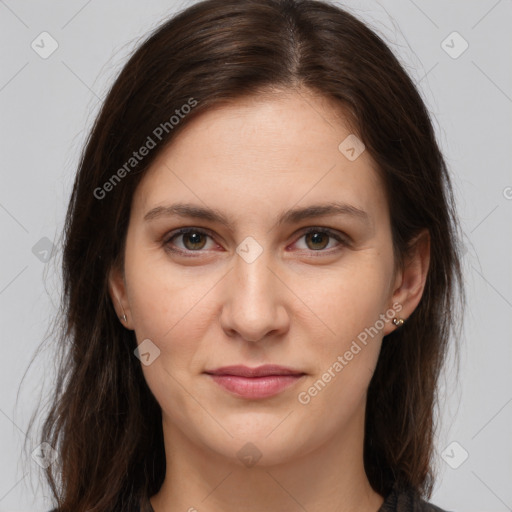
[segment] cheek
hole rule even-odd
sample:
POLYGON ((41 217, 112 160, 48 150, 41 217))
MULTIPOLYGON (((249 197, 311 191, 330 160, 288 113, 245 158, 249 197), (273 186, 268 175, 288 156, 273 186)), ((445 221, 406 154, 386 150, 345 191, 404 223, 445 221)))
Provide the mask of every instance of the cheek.
POLYGON ((382 321, 379 316, 387 311, 386 280, 380 270, 374 267, 366 272, 350 272, 338 274, 338 279, 331 279, 326 282, 322 293, 309 295, 312 301, 312 310, 320 312, 318 315, 329 329, 322 328, 323 335, 311 336, 309 348, 316 357, 315 373, 300 390, 303 394, 300 402, 305 409, 312 416, 323 416, 324 420, 318 428, 325 436, 336 430, 337 426, 346 423, 354 412, 360 409, 365 401, 366 393, 379 357, 382 339, 382 321), (326 418, 326 411, 330 411, 326 418))
POLYGON ((196 309, 201 307, 201 300, 209 286, 210 279, 206 276, 193 279, 187 274, 187 270, 180 269, 171 263, 163 249, 137 250, 136 246, 144 243, 137 244, 133 242, 127 244, 125 267, 128 294, 137 333, 149 337, 153 336, 157 339, 166 339, 190 314, 194 315, 196 309))
MULTIPOLYGON (((375 325, 380 315, 388 309, 391 273, 391 266, 387 264, 387 258, 380 258, 369 257, 360 257, 358 261, 346 265, 316 280, 306 287, 304 301, 325 325, 323 342, 330 339, 337 348, 344 346, 366 329, 370 328, 375 325)), ((382 327, 379 322, 376 327, 382 327)))
MULTIPOLYGON (((181 268, 171 263, 164 252, 133 251, 128 254, 128 244, 125 267, 128 294, 133 318, 136 337, 139 343, 148 338, 161 350, 155 368, 165 369, 181 381, 197 371, 201 364, 197 359, 199 348, 214 319, 215 310, 212 306, 212 298, 215 292, 215 287, 219 282, 219 274, 212 271, 201 271, 200 267, 181 268)), ((153 366, 143 367, 149 382, 162 376, 153 375, 153 366)))
POLYGON ((184 418, 191 404, 179 383, 185 383, 194 372, 195 358, 205 329, 204 325, 206 314, 204 296, 210 287, 209 280, 193 280, 172 269, 170 264, 154 261, 149 263, 134 255, 131 261, 127 260, 125 267, 130 304, 132 310, 135 332, 138 343, 148 338, 161 350, 157 359, 150 365, 142 367, 147 384, 164 410, 179 410, 184 418))

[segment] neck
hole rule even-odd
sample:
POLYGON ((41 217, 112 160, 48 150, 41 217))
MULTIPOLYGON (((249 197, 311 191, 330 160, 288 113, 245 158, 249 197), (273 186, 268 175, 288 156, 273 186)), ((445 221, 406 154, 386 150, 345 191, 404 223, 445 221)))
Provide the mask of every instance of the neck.
POLYGON ((155 512, 187 511, 192 512, 238 512, 242 510, 249 512, 269 511, 276 512, 284 510, 305 512, 347 512, 355 510, 359 512, 377 512, 385 499, 373 490, 364 471, 363 454, 364 409, 343 431, 308 453, 295 454, 284 461, 269 463, 269 458, 264 456, 252 467, 245 467, 236 456, 228 458, 188 438, 164 417, 163 421, 167 468, 165 480, 159 492, 150 499, 155 512))

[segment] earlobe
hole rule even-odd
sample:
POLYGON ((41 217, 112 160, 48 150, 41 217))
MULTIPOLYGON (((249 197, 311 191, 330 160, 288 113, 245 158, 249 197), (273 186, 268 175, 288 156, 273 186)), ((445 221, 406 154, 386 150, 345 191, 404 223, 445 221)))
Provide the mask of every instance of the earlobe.
POLYGON ((128 305, 126 290, 126 287, 123 274, 117 267, 112 267, 109 273, 109 293, 115 310, 119 319, 124 326, 129 329, 132 329, 131 324, 131 320, 130 309, 128 305))
POLYGON ((403 322, 398 321, 394 322, 395 328, 401 326, 414 311, 418 305, 423 294, 427 278, 430 261, 430 236, 428 230, 424 230, 410 243, 410 249, 404 259, 403 267, 398 273, 392 298, 392 302, 401 304, 400 318, 403 322))

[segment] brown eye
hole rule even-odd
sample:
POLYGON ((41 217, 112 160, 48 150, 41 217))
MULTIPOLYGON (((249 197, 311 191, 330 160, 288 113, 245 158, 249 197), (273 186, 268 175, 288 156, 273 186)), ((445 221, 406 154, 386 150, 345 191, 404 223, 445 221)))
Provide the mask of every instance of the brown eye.
POLYGON ((307 233, 305 236, 306 238, 306 243, 312 243, 309 247, 313 250, 320 250, 324 249, 328 245, 330 236, 324 232, 315 231, 307 233))
POLYGON ((304 243, 305 247, 298 247, 302 249, 322 254, 323 253, 330 253, 331 249, 336 250, 349 245, 349 243, 342 234, 325 228, 311 228, 301 236, 300 240, 304 239, 304 243), (337 244, 329 246, 330 242, 334 240, 337 244))
POLYGON ((171 235, 165 240, 164 244, 167 249, 173 252, 179 252, 183 253, 192 252, 200 252, 207 244, 208 239, 212 237, 205 231, 195 228, 183 228, 171 235), (177 243, 176 241, 181 241, 181 243, 177 243))
POLYGON ((204 247, 206 240, 204 234, 197 232, 186 233, 181 235, 185 246, 187 250, 194 250, 201 249, 204 247))

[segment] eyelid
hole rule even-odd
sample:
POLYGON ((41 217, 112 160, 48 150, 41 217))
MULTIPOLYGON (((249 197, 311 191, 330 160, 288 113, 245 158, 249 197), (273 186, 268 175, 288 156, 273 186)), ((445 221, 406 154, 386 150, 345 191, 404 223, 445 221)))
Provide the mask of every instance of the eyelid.
MULTIPOLYGON (((315 226, 311 227, 303 228, 303 230, 299 232, 301 233, 300 237, 304 236, 310 233, 323 233, 335 239, 342 244, 348 245, 351 241, 350 237, 343 232, 333 229, 325 227, 318 226, 314 227, 315 226)), ((321 250, 316 252, 322 252, 321 250)))

